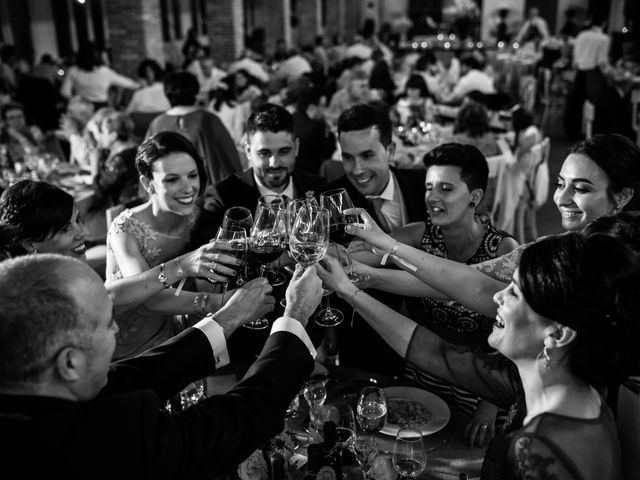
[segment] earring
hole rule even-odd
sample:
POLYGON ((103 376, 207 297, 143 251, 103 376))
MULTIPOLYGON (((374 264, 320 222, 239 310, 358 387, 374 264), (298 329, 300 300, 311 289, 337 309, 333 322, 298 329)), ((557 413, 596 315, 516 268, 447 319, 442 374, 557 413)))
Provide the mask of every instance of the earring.
POLYGON ((149 193, 150 195, 155 194, 155 190, 153 186, 151 184, 149 187, 149 193))
POLYGON ((539 359, 543 358, 545 362, 544 366, 545 370, 549 370, 551 366, 551 361, 550 357, 548 353, 548 347, 544 345, 542 352, 538 355, 538 359, 539 359))
POLYGON ((469 204, 469 207, 474 208, 475 208, 476 205, 475 202, 471 201, 469 204))

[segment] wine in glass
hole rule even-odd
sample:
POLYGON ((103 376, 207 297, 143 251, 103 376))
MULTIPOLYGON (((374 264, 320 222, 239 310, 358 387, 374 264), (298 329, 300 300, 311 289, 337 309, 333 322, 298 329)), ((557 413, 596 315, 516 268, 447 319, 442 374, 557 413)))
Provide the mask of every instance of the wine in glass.
MULTIPOLYGON (((221 227, 228 229, 240 229, 244 230, 247 238, 250 236, 253 223, 253 216, 247 208, 236 206, 237 207, 232 207, 226 210, 224 216, 221 227)), ((241 269, 236 281, 236 284, 240 286, 246 283, 247 273, 246 271, 247 265, 246 261, 241 269)))
MULTIPOLYGON (((252 259, 260 265, 259 276, 264 277, 266 265, 277 259, 283 252, 286 230, 284 218, 284 210, 277 205, 261 205, 258 208, 249 241, 249 254, 252 259)), ((264 329, 268 327, 268 321, 265 317, 248 323, 243 326, 253 329, 264 329)))
POLYGON ((380 431, 383 427, 386 421, 387 409, 386 399, 383 390, 377 387, 369 386, 362 389, 359 398, 357 408, 357 418, 360 428, 370 435, 380 431))
POLYGON ((396 436, 393 454, 393 463, 394 467, 402 479, 414 479, 423 472, 426 466, 427 456, 421 431, 413 429, 400 429, 396 436))
MULTIPOLYGON (((222 253, 233 256, 242 263, 237 266, 241 270, 243 269, 247 259, 247 239, 244 229, 232 229, 220 227, 218 230, 215 240, 216 244, 221 243, 227 244, 230 249, 220 249, 218 253, 222 253)), ((226 293, 229 281, 223 283, 223 295, 226 293)))
POLYGON ((372 435, 364 434, 356 435, 353 448, 357 461, 362 471, 364 480, 368 480, 370 470, 374 460, 377 455, 378 448, 376 439, 372 435))
MULTIPOLYGON (((286 236, 288 232, 286 229, 287 225, 286 204, 285 198, 281 195, 271 194, 260 196, 258 202, 256 209, 256 216, 260 208, 278 209, 283 210, 283 219, 285 231, 285 236, 282 241, 286 244, 286 236)), ((270 284, 274 287, 279 286, 285 283, 286 277, 280 268, 267 268, 265 272, 270 284)))
POLYGON ((304 269, 319 261, 325 255, 329 241, 329 215, 327 210, 316 207, 311 207, 304 205, 298 211, 290 231, 289 238, 289 246, 291 254, 295 261, 300 264, 304 269))

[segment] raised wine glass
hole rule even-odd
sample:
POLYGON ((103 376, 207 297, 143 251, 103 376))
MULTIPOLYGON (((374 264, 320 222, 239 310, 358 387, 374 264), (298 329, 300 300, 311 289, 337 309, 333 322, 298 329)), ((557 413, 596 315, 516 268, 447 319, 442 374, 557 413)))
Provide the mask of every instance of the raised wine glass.
MULTIPOLYGON (((240 229, 244 230, 247 238, 250 236, 253 223, 253 216, 247 208, 237 206, 226 209, 221 227, 229 229, 240 229)), ((240 286, 246 283, 247 273, 246 271, 247 265, 246 261, 240 270, 236 282, 236 284, 240 286)))
MULTIPOLYGON (((260 196, 258 202, 256 209, 256 217, 258 211, 261 207, 274 209, 277 208, 283 210, 283 219, 285 231, 285 236, 282 241, 286 244, 286 236, 289 232, 286 230, 287 224, 286 226, 287 221, 286 208, 287 204, 285 198, 281 195, 269 194, 260 196)), ((286 277, 279 267, 274 268, 268 267, 265 272, 270 284, 274 287, 280 286, 286 282, 286 277)))
POLYGON ((414 479, 423 472, 426 466, 427 456, 421 431, 413 429, 400 429, 396 436, 393 454, 393 463, 394 467, 402 479, 414 479))
MULTIPOLYGON (((277 205, 265 205, 261 204, 258 208, 249 241, 249 254, 252 259, 260 264, 259 276, 264 277, 266 265, 279 257, 283 252, 286 233, 284 214, 284 210, 277 205)), ((243 326, 252 329, 263 329, 267 328, 269 324, 267 319, 263 317, 257 320, 248 323, 243 326)))
MULTIPOLYGON (((238 266, 239 271, 243 270, 247 260, 247 237, 244 229, 236 228, 227 228, 219 227, 215 240, 216 243, 227 243, 232 250, 224 249, 220 250, 220 253, 225 253, 234 257, 241 262, 238 266)), ((223 283, 223 295, 227 292, 229 281, 223 283)))
POLYGON ((329 215, 327 210, 317 207, 303 205, 298 211, 289 234, 289 247, 293 259, 305 269, 320 260, 325 254, 327 250, 329 241, 329 215))
POLYGON ((372 386, 368 386, 361 389, 357 407, 357 420, 361 429, 371 436, 382 429, 386 421, 387 409, 387 405, 385 396, 383 390, 377 387, 372 386))

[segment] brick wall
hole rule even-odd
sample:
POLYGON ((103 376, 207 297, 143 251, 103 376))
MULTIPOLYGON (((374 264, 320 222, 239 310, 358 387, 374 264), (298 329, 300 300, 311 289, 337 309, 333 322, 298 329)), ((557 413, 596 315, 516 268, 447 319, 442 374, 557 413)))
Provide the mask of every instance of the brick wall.
POLYGON ((137 67, 140 61, 147 57, 154 58, 162 64, 165 59, 163 48, 160 19, 160 2, 156 0, 110 0, 103 3, 109 27, 109 43, 111 47, 114 68, 121 73, 135 78, 137 67))
POLYGON ((240 56, 244 48, 244 15, 243 2, 235 0, 213 0, 207 4, 208 28, 211 51, 214 60, 219 64, 231 62, 240 56))

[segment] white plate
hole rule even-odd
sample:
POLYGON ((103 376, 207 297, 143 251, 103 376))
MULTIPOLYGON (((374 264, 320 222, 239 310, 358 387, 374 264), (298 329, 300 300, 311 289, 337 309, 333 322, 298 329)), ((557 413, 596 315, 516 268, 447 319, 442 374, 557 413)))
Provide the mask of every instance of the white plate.
MULTIPOLYGON (((431 416, 429 422, 420 428, 422 435, 429 435, 439 431, 446 426, 450 418, 450 410, 446 403, 437 395, 421 389, 410 387, 400 387, 392 387, 384 388, 384 393, 387 401, 391 399, 406 399, 416 401, 424 406, 431 416)), ((391 426, 387 422, 380 432, 383 434, 395 436, 399 429, 397 426, 391 426)))

